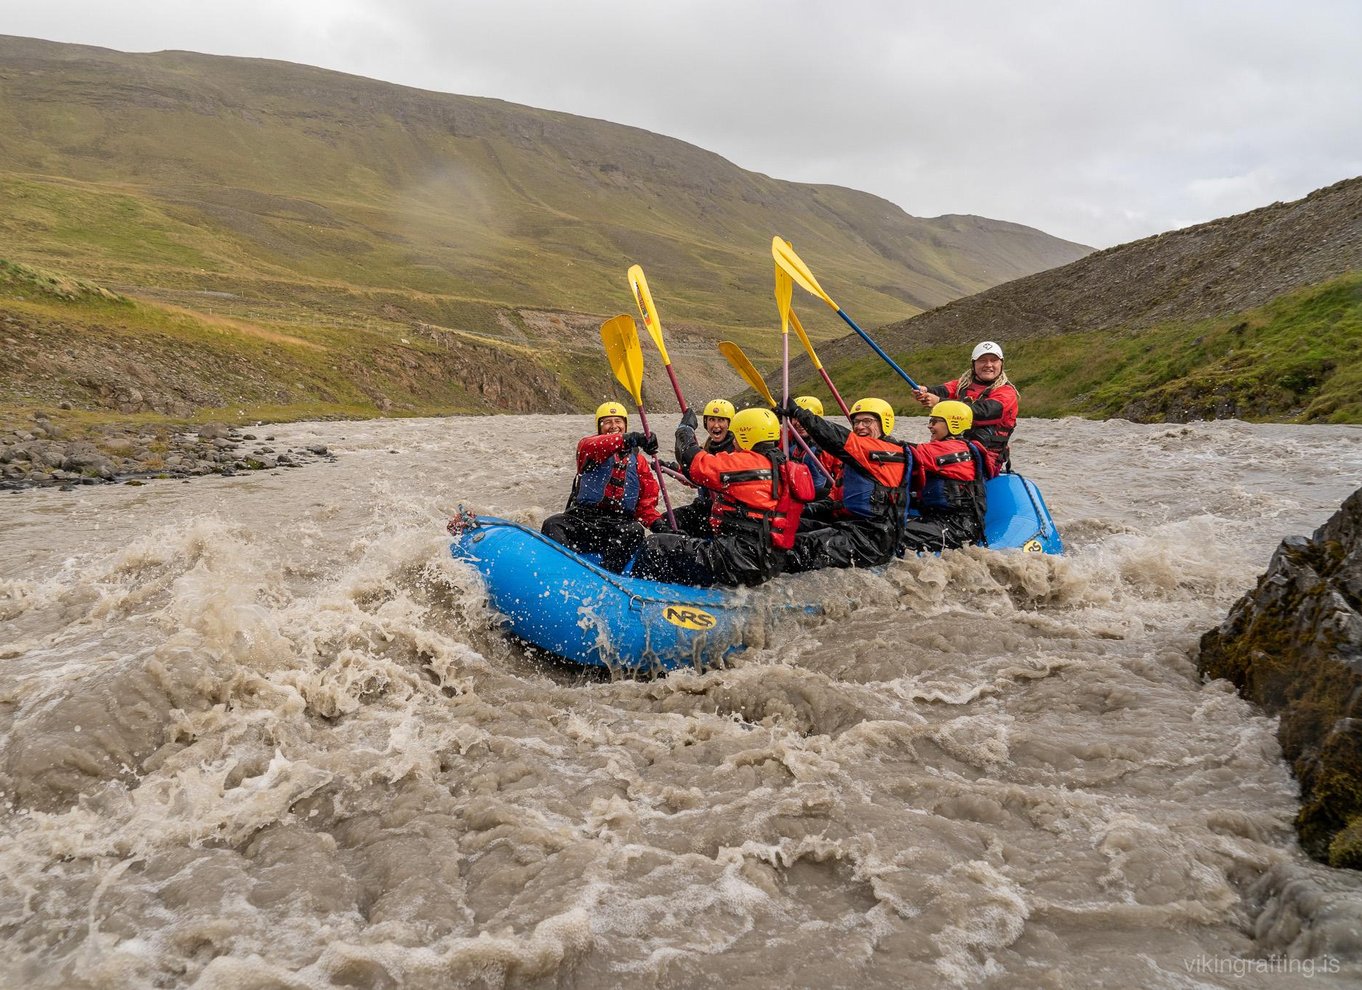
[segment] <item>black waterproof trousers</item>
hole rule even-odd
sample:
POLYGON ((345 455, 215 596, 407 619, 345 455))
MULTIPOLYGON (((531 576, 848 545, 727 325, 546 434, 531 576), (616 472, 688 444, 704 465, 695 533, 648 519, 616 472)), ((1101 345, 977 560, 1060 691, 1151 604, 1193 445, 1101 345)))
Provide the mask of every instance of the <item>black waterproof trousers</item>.
MULTIPOLYGON (((712 531, 710 521, 711 499, 701 492, 690 504, 673 509, 673 513, 676 523, 676 528, 672 532, 691 537, 703 539, 708 537, 712 531)), ((661 533, 668 531, 668 524, 664 515, 654 526, 653 531, 661 533)))
POLYGON ((896 555, 898 548, 898 532, 889 520, 843 519, 806 530, 801 526, 787 560, 785 569, 789 572, 800 572, 829 567, 867 567, 885 564, 896 555))
POLYGON ((603 568, 622 574, 644 539, 646 532, 642 524, 632 517, 613 512, 603 512, 593 508, 574 504, 564 512, 546 518, 541 526, 541 533, 576 552, 601 554, 603 568))
POLYGON ((770 536, 757 531, 723 532, 709 541, 678 534, 650 535, 640 551, 632 572, 634 576, 659 581, 705 587, 713 585, 756 586, 783 572, 786 553, 771 546, 770 536))
POLYGON ((908 520, 905 525, 901 545, 906 553, 933 552, 981 543, 983 535, 973 513, 968 510, 956 513, 933 513, 908 520))

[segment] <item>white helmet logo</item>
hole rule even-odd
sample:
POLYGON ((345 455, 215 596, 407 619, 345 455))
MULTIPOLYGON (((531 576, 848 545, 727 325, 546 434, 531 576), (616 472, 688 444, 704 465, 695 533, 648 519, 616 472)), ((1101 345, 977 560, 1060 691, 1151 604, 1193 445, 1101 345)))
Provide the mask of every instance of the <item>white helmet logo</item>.
POLYGON ((971 356, 971 360, 977 360, 982 356, 991 354, 997 356, 999 360, 1003 360, 1003 351, 1000 345, 993 341, 982 341, 974 349, 971 356))

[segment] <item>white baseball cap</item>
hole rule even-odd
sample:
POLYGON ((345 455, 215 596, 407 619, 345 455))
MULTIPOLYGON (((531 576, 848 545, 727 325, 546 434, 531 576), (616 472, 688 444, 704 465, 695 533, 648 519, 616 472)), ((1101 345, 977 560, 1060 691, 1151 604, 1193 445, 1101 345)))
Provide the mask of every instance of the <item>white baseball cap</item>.
POLYGON ((982 341, 974 349, 971 356, 972 361, 976 360, 985 355, 990 354, 996 355, 1001 362, 1004 358, 1002 347, 997 343, 993 341, 982 341))

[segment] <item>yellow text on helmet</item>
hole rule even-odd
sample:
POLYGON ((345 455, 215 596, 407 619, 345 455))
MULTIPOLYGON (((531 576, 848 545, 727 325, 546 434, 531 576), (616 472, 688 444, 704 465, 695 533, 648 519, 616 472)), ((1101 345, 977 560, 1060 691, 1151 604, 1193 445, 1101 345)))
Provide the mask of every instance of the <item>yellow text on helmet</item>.
POLYGON ((937 403, 931 410, 931 417, 942 419, 946 424, 950 435, 959 436, 972 427, 973 421, 973 413, 970 406, 957 400, 945 400, 937 403))

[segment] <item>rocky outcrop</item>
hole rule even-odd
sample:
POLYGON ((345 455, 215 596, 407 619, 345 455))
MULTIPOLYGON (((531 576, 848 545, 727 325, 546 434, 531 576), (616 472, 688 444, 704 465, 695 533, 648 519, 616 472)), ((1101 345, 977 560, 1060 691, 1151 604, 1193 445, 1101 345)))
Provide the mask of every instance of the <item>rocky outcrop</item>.
POLYGON ((1238 601, 1221 627, 1202 636, 1198 669, 1207 676, 1227 678, 1247 697, 1280 719, 1277 737, 1301 787, 1301 807, 1296 824, 1302 846, 1311 856, 1336 866, 1362 869, 1362 492, 1359 488, 1310 539, 1298 536, 1283 540, 1254 591, 1238 601))

